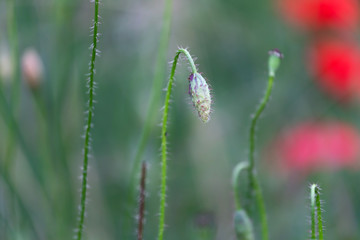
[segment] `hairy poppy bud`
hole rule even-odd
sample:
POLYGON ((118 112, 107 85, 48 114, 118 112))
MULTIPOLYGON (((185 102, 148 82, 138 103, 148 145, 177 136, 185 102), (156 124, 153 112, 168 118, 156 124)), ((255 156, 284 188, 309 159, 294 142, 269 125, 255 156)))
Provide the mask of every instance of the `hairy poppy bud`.
POLYGON ((206 81, 202 76, 201 74, 196 72, 197 73, 192 73, 189 77, 189 93, 192 99, 193 104, 198 113, 199 116, 204 123, 208 122, 210 118, 211 106, 211 99, 209 87, 206 81))

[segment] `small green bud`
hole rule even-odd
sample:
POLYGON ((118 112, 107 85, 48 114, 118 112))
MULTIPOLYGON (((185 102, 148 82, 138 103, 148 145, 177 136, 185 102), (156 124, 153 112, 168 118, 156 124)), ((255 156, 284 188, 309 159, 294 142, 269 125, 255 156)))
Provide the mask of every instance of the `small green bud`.
POLYGON ((209 87, 205 79, 203 78, 201 74, 196 72, 197 73, 192 73, 189 77, 189 93, 192 99, 193 104, 198 113, 199 116, 201 120, 205 123, 209 121, 210 120, 211 104, 211 99, 209 87))
POLYGON ((270 54, 268 65, 269 63, 269 76, 271 77, 275 77, 275 73, 280 65, 281 59, 282 57, 283 59, 283 55, 278 49, 274 49, 274 50, 269 51, 269 56, 270 54))
POLYGON ((251 221, 250 219, 244 210, 239 210, 235 212, 234 218, 234 222, 236 233, 237 239, 240 240, 254 240, 253 226, 251 221))

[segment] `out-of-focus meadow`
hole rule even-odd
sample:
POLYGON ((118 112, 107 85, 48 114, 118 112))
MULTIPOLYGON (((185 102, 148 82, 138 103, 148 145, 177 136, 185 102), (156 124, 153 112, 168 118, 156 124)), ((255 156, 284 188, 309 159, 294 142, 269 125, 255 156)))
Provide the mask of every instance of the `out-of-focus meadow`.
MULTIPOLYGON (((257 126, 256 149, 257 172, 263 189, 269 223, 270 239, 309 239, 309 184, 315 182, 322 187, 326 240, 360 239, 360 173, 360 115, 358 98, 360 94, 359 1, 341 1, 345 6, 337 6, 339 1, 332 0, 329 6, 321 7, 316 18, 306 11, 315 0, 252 1, 174 0, 172 8, 171 34, 166 60, 162 64, 167 71, 162 77, 162 88, 166 87, 170 70, 170 64, 178 47, 187 47, 196 59, 199 70, 212 86, 213 110, 209 123, 204 124, 199 120, 188 95, 188 64, 182 59, 177 71, 169 118, 168 136, 169 148, 167 205, 165 238, 173 240, 210 239, 227 240, 236 239, 233 224, 234 203, 231 176, 234 166, 240 161, 247 160, 250 118, 264 92, 267 82, 267 62, 269 49, 278 48, 285 56, 277 73, 271 100, 257 126)), ((86 83, 91 42, 90 29, 93 17, 93 4, 88 1, 68 0, 1 0, 0 5, 0 81, 1 85, 0 128, 0 239, 26 240, 31 239, 69 239, 73 237, 77 219, 80 193, 83 140, 87 94, 86 83)), ((99 12, 101 19, 99 43, 100 56, 96 60, 96 99, 89 174, 89 189, 84 239, 135 239, 137 202, 129 202, 132 169, 149 107, 163 22, 164 1, 126 1, 102 0, 99 12)), ((148 163, 146 210, 144 239, 156 239, 158 227, 160 176, 160 130, 161 108, 165 95, 163 91, 142 159, 148 163)), ((260 229, 255 220, 257 237, 260 229)))

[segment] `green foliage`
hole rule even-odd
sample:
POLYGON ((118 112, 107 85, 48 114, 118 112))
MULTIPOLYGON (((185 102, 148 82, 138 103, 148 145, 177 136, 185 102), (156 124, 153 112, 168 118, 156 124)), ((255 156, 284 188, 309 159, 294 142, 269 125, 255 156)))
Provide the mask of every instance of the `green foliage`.
MULTIPOLYGON (((319 181, 326 190, 321 197, 330 205, 326 213, 327 226, 335 226, 326 230, 326 240, 359 239, 360 206, 359 177, 358 171, 337 170, 330 172, 326 169, 306 173, 287 170, 285 165, 277 166, 278 157, 273 155, 279 134, 292 125, 306 121, 330 118, 349 122, 356 128, 360 128, 358 103, 340 103, 323 93, 306 71, 307 40, 292 30, 279 18, 272 1, 178 1, 172 5, 172 1, 103 1, 98 6, 101 16, 101 40, 96 47, 102 50, 101 58, 96 57, 96 65, 88 66, 89 58, 95 57, 94 47, 89 50, 89 23, 94 17, 94 5, 86 1, 70 0, 38 1, 0 1, 0 90, 0 239, 71 239, 77 226, 84 227, 81 239, 136 239, 137 189, 141 161, 147 161, 146 201, 143 239, 157 239, 159 230, 159 203, 164 203, 164 194, 159 198, 159 187, 162 183, 161 193, 166 193, 167 207, 161 207, 163 223, 167 225, 163 239, 180 240, 254 238, 261 238, 262 223, 267 215, 269 222, 268 232, 271 239, 306 239, 308 230, 305 194, 308 182, 319 181), (171 75, 167 62, 180 44, 191 47, 199 58, 196 62, 206 75, 196 70, 198 79, 207 78, 208 89, 203 92, 204 97, 214 88, 211 121, 205 125, 196 118, 202 105, 188 95, 188 73, 185 66, 176 67, 176 90, 169 95, 168 124, 158 127, 161 117, 160 105, 167 76, 171 75), (35 49, 44 63, 43 81, 35 92, 26 84, 22 70, 21 59, 27 48, 35 49), (264 79, 269 76, 275 77, 271 108, 254 115, 254 106, 263 95, 264 79), (92 117, 90 94, 84 83, 86 72, 100 84, 96 92, 96 117, 92 117), (274 55, 266 63, 266 50, 277 45, 286 55, 286 61, 281 61, 281 75, 276 72, 280 60, 274 55), (166 178, 160 179, 164 165, 159 167, 159 148, 165 137, 166 147, 166 178), (91 137, 91 156, 81 173, 88 174, 79 181, 79 170, 88 154, 91 137), (253 117, 251 145, 248 138, 249 116, 253 117), (255 178, 249 191, 249 171, 255 171, 255 178), (2 68, 2 62, 11 63, 10 75, 2 68), (267 213, 262 219, 258 214, 266 204, 267 213), (79 201, 82 205, 79 222, 77 217, 79 201), (261 184, 265 199, 258 197, 261 184), (252 151, 245 151, 248 144, 252 146, 252 151), (194 114, 188 111, 195 104, 194 114), (87 122, 84 129, 84 109, 87 122), (86 184, 92 187, 87 194, 86 184), (229 180, 234 170, 232 185, 229 180)), ((315 227, 319 227, 319 210, 315 207, 315 227)))

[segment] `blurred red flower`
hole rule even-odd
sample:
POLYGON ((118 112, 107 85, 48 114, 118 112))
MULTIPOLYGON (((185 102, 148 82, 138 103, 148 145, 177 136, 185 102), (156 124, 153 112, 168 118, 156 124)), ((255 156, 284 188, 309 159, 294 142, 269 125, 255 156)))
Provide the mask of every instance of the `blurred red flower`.
POLYGON ((360 150, 360 138, 359 134, 355 128, 344 123, 336 122, 315 123, 309 122, 307 123, 303 123, 288 130, 278 138, 275 144, 275 151, 277 158, 279 161, 278 167, 283 170, 295 170, 305 173, 313 170, 324 169, 337 169, 343 167, 354 168, 359 164, 360 150))
POLYGON ((347 101, 356 94, 359 93, 360 87, 360 53, 359 49, 355 43, 347 41, 333 40, 322 40, 318 41, 309 48, 308 57, 308 68, 323 89, 339 100, 347 101))
POLYGON ((317 30, 327 28, 342 30, 356 29, 359 18, 359 5, 357 0, 278 0, 280 10, 286 19, 295 25, 308 30, 317 30))

